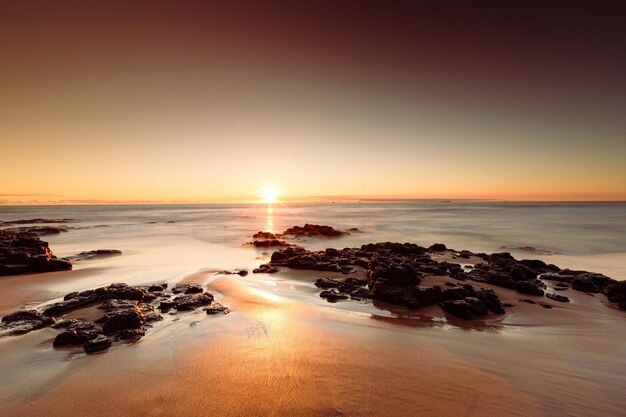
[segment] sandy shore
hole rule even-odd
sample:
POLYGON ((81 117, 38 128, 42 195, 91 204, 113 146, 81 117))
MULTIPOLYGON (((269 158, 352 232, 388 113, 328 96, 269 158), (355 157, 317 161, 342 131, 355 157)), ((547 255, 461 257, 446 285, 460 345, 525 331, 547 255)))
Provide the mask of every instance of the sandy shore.
MULTIPOLYGON (((182 279, 186 282, 206 283, 218 300, 234 310, 227 316, 208 316, 200 311, 168 317, 136 344, 116 346, 105 353, 89 356, 72 349, 52 349, 51 341, 57 331, 49 329, 0 340, 0 399, 2 416, 126 415, 131 416, 247 415, 482 416, 585 415, 619 416, 625 404, 621 394, 626 386, 624 354, 624 313, 604 306, 599 299, 582 293, 568 292, 573 301, 565 308, 544 309, 539 306, 515 302, 520 294, 498 288, 499 297, 516 303, 506 315, 471 324, 453 319, 443 320, 443 313, 436 307, 415 311, 366 302, 325 303, 311 283, 319 273, 286 270, 278 274, 246 277, 217 275, 207 269, 182 279)), ((0 280, 0 304, 4 311, 60 294, 58 290, 81 278, 82 274, 101 274, 98 269, 48 275, 14 277, 0 280)))

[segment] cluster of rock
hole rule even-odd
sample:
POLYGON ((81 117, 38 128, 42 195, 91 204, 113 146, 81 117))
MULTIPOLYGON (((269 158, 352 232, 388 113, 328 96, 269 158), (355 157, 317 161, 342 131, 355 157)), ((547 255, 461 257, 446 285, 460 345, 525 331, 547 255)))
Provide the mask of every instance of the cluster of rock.
POLYGON ((569 283, 574 290, 589 292, 603 292, 611 302, 616 303, 619 308, 626 309, 626 283, 614 280, 601 274, 563 269, 539 260, 517 260, 508 253, 478 254, 466 250, 458 252, 449 250, 441 243, 427 248, 411 243, 397 243, 386 242, 363 245, 359 248, 329 249, 321 251, 310 251, 298 246, 290 246, 274 252, 269 263, 261 266, 253 272, 276 272, 277 265, 298 269, 338 272, 349 274, 360 271, 366 276, 367 280, 352 278, 341 280, 321 278, 315 284, 324 290, 319 295, 331 302, 350 298, 354 299, 371 298, 412 308, 418 308, 435 304, 451 314, 466 319, 471 319, 492 312, 498 314, 504 313, 503 305, 491 288, 486 287, 477 289, 468 284, 460 286, 450 282, 445 289, 439 286, 424 286, 422 280, 429 276, 449 276, 460 281, 472 281, 512 289, 523 294, 546 297, 557 302, 570 302, 568 297, 547 291, 543 280, 559 281, 556 290, 566 290, 569 283), (432 254, 446 251, 452 252, 455 257, 468 259, 473 256, 483 260, 474 265, 463 267, 457 263, 434 260, 432 254))
POLYGON ((0 230, 0 276, 30 273, 49 272, 67 270, 73 269, 69 260, 57 258, 51 251, 47 242, 43 241, 35 234, 27 232, 16 232, 8 230, 0 230))
POLYGON ((281 234, 275 234, 271 232, 259 231, 252 236, 255 240, 249 243, 253 245, 253 246, 262 248, 281 247, 286 247, 291 245, 280 238, 316 237, 338 237, 348 235, 352 232, 358 231, 358 228, 352 228, 347 231, 336 230, 332 226, 308 224, 308 223, 303 226, 294 226, 287 229, 281 234))
POLYGON ((294 226, 285 230, 282 234, 286 236, 301 237, 303 236, 308 237, 336 237, 345 235, 349 235, 350 233, 346 231, 337 230, 330 226, 309 224, 308 223, 303 226, 294 226))
POLYGON ((63 331, 54 338, 53 346, 81 346, 88 353, 109 349, 113 341, 128 340, 137 340, 145 335, 146 328, 149 324, 163 319, 162 313, 168 312, 191 311, 205 306, 206 314, 227 313, 229 309, 214 301, 213 295, 197 285, 178 285, 168 292, 166 284, 154 285, 147 287, 132 287, 121 283, 95 289, 67 294, 63 300, 46 306, 41 311, 33 310, 20 311, 4 316, 0 324, 1 332, 16 335, 50 326, 63 331), (67 313, 96 305, 103 311, 103 316, 93 322, 81 320, 61 318, 67 313))

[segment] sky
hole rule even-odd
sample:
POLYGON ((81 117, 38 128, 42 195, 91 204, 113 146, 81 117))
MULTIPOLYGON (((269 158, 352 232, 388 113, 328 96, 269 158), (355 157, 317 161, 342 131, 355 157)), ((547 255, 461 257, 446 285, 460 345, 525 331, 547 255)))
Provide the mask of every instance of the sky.
POLYGON ((617 6, 600 2, 483 2, 349 1, 185 1, 53 1, 6 0, 0 3, 0 204, 136 202, 253 202, 269 184, 278 189, 281 201, 376 198, 547 200, 626 200, 626 18, 617 6))

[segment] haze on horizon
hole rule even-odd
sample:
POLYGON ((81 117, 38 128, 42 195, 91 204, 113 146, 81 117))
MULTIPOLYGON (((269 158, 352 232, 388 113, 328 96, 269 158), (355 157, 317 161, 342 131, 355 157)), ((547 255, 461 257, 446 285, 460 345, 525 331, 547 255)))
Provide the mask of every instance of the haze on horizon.
POLYGON ((605 5, 574 4, 462 5, 451 8, 400 1, 390 4, 370 0, 357 3, 345 1, 295 2, 184 2, 57 2, 11 1, 0 4, 0 204, 131 202, 208 202, 257 201, 267 183, 277 186, 281 199, 397 198, 545 200, 626 200, 626 27, 623 14, 605 5))

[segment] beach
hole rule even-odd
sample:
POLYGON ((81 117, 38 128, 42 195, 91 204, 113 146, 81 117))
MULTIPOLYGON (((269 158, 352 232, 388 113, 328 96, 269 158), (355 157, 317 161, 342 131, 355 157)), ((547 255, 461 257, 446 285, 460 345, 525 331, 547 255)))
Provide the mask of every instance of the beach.
MULTIPOLYGON (((536 203, 439 202, 365 203, 271 206, 266 205, 73 207, 1 207, 0 219, 72 217, 66 233, 42 237, 59 258, 98 248, 120 249, 123 255, 74 262, 73 271, 0 277, 0 316, 25 307, 38 308, 71 293, 120 282, 132 285, 149 285, 162 282, 200 285, 231 310, 227 315, 206 315, 203 310, 165 315, 138 342, 117 344, 104 353, 88 355, 76 348, 51 346, 57 331, 48 327, 23 335, 0 338, 0 416, 116 415, 216 415, 510 416, 620 416, 626 404, 621 394, 626 386, 626 331, 623 326, 626 314, 600 296, 571 290, 563 291, 571 299, 568 305, 502 288, 495 289, 501 300, 515 305, 503 314, 467 321, 448 315, 436 305, 415 310, 374 300, 326 302, 313 283, 319 277, 335 277, 332 272, 297 270, 283 267, 275 274, 226 275, 221 271, 251 270, 268 261, 273 250, 247 245, 258 230, 277 232, 296 224, 312 222, 360 230, 339 238, 303 238, 297 243, 307 249, 358 247, 363 243, 389 241, 412 242, 428 246, 439 241, 456 249, 491 252, 508 251, 520 258, 539 259, 561 266, 603 273, 617 280, 626 279, 626 242, 622 241, 626 217, 624 203, 536 203), (551 309, 519 301, 523 297, 552 305, 551 309)), ((428 277, 423 282, 445 285, 446 277, 428 277)))

